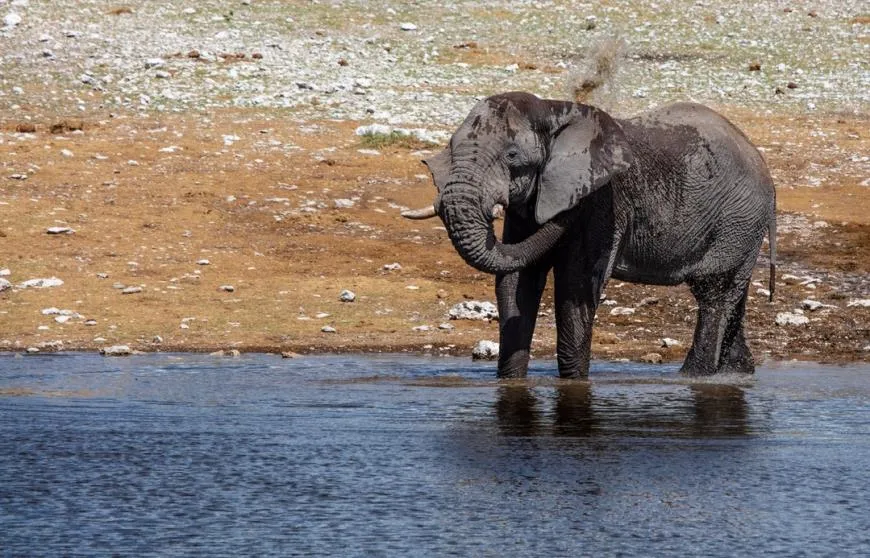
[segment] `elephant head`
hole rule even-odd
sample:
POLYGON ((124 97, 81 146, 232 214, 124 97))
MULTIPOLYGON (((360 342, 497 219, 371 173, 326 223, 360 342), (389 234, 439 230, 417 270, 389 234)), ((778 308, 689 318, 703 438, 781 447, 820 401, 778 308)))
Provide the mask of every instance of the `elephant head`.
POLYGON ((571 210, 584 197, 609 182, 614 175, 628 168, 634 159, 620 127, 608 114, 594 107, 562 101, 543 100, 531 94, 514 92, 493 96, 479 102, 454 134, 445 150, 424 161, 431 173, 438 192, 432 208, 405 212, 407 218, 423 218, 439 215, 444 223, 454 247, 470 266, 489 273, 509 273, 533 264, 553 246, 571 222, 571 210), (515 244, 503 244, 495 237, 492 222, 499 206, 536 221, 540 228, 526 240, 515 244))

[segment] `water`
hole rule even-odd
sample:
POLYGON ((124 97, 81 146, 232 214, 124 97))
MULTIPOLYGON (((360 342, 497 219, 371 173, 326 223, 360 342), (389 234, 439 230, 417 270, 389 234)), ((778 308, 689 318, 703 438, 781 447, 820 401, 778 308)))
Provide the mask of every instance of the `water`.
POLYGON ((260 354, 230 360, 196 355, 155 355, 115 358, 80 354, 16 358, 0 355, 0 555, 236 556, 240 555, 439 556, 587 555, 628 556, 870 556, 870 368, 787 364, 760 369, 755 381, 745 385, 696 385, 679 380, 674 366, 594 363, 590 384, 556 381, 553 362, 536 362, 530 382, 501 384, 492 379, 494 366, 447 358, 367 357, 309 357, 287 361, 260 354))

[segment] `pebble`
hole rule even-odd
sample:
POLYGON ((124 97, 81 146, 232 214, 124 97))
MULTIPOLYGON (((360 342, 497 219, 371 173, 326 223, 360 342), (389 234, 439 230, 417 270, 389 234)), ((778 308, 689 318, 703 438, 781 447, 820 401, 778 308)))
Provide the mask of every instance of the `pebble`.
POLYGON ((337 331, 334 327, 330 326, 325 326, 321 328, 321 332, 326 333, 337 333, 337 331))
POLYGON ((442 330, 447 330, 447 331, 455 329, 455 328, 456 327, 449 323, 444 322, 446 323, 443 323, 439 324, 438 328, 442 330))
POLYGON ((57 226, 53 227, 46 228, 46 233, 51 235, 66 234, 73 234, 76 232, 72 228, 63 226, 57 226))
POLYGON ((199 259, 201 260, 197 260, 196 264, 198 265, 205 266, 210 265, 210 261, 207 259, 199 259))
POLYGON ((800 313, 786 312, 781 312, 776 315, 775 323, 780 326, 800 326, 808 324, 810 320, 807 317, 800 313))
POLYGON ((7 268, 2 268, 4 269, 0 269, 0 277, 7 276, 11 275, 11 270, 7 268))
POLYGON ((610 316, 620 316, 631 315, 635 313, 635 308, 621 307, 617 306, 610 310, 610 316))
POLYGON ((801 302, 804 309, 808 310, 812 312, 822 308, 832 308, 834 309, 838 306, 825 304, 813 299, 806 299, 801 302))
POLYGON ((346 289, 341 291, 339 295, 339 300, 342 302, 354 302, 356 297, 355 293, 352 291, 346 289))
POLYGON ((345 209, 354 207, 355 203, 353 200, 347 199, 334 199, 334 207, 338 209, 345 209))
POLYGON ((165 64, 165 60, 161 58, 156 57, 152 58, 148 58, 145 62, 145 68, 154 68, 162 66, 165 64))
POLYGON ((0 292, 7 290, 12 288, 12 284, 7 280, 2 278, 0 278, 0 292))
POLYGON ((285 359, 289 359, 298 358, 300 357, 300 355, 294 352, 290 351, 285 351, 281 353, 281 357, 285 359))
POLYGON ((853 299, 855 300, 850 300, 847 304, 848 307, 861 307, 866 308, 870 307, 870 299, 853 299))
POLYGON ((14 12, 10 12, 4 17, 3 21, 5 26, 10 28, 18 25, 22 22, 22 17, 18 14, 14 12))
POLYGON ((385 264, 383 265, 383 269, 389 271, 397 271, 402 269, 402 266, 398 263, 393 263, 391 264, 385 264))
POLYGON ((231 285, 223 285, 219 287, 219 290, 226 292, 230 292, 231 293, 235 291, 235 287, 231 285))
POLYGON ((427 332, 431 330, 431 327, 428 325, 419 325, 421 326, 416 326, 411 329, 414 331, 423 332, 427 332))
POLYGON ((127 345, 115 345, 113 346, 107 347, 100 350, 100 354, 104 356, 128 356, 133 353, 132 349, 127 345))
POLYGON ((18 288, 24 289, 25 288, 48 288, 61 286, 65 283, 61 279, 54 277, 48 278, 37 278, 28 280, 23 282, 18 285, 18 288))
POLYGON ((495 304, 487 301, 476 301, 472 300, 458 303, 449 309, 448 314, 449 319, 454 320, 483 320, 488 321, 498 319, 498 310, 495 304))
POLYGON ((134 294, 142 292, 142 288, 138 286, 132 286, 121 289, 121 294, 127 295, 128 294, 134 294))
POLYGON ((408 22, 404 22, 400 24, 400 29, 403 31, 414 31, 418 29, 418 27, 416 24, 408 22))
POLYGON ((499 354, 499 344, 489 340, 481 340, 476 343, 472 350, 472 360, 494 360, 498 358, 499 354))
POLYGON ((661 340, 661 346, 665 348, 669 348, 677 346, 679 346, 683 343, 675 339, 666 337, 661 340))

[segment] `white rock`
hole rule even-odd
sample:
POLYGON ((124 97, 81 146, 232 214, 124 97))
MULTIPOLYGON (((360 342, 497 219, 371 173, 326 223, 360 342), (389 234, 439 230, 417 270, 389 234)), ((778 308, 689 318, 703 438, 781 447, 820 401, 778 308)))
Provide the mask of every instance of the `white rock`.
POLYGON ((666 337, 661 340, 662 347, 667 348, 673 347, 682 345, 681 344, 681 342, 675 339, 666 337))
POLYGON ((4 269, 0 269, 0 277, 7 276, 11 275, 11 270, 7 268, 2 268, 4 269))
POLYGON ((61 316, 57 316, 54 318, 57 323, 63 324, 67 322, 71 319, 73 318, 73 316, 65 315, 59 315, 61 316))
POLYGON ((337 331, 334 327, 330 326, 325 326, 321 328, 321 332, 326 333, 337 333, 337 331))
POLYGON ((356 296, 354 292, 346 289, 341 291, 339 295, 339 300, 342 302, 352 302, 355 300, 356 296))
POLYGON ((12 288, 12 285, 8 280, 0 278, 0 292, 7 290, 12 288))
POLYGON ((472 348, 472 360, 494 360, 498 358, 499 354, 499 344, 495 342, 487 340, 481 340, 472 348))
POLYGON ((610 310, 610 316, 618 316, 631 315, 635 313, 635 308, 621 307, 617 306, 610 310))
POLYGON ((413 23, 408 22, 404 22, 400 24, 400 29, 404 31, 414 31, 418 29, 417 25, 413 23))
POLYGON ((161 58, 156 57, 152 58, 148 58, 145 62, 145 68, 154 68, 162 66, 165 64, 165 60, 161 58))
POLYGON ((73 234, 76 232, 69 227, 61 226, 57 226, 53 227, 49 227, 46 231, 47 234, 55 235, 60 234, 73 234))
POLYGON ((63 285, 64 283, 61 279, 54 277, 48 278, 37 278, 28 280, 23 282, 18 285, 18 288, 44 288, 57 287, 63 285))
POLYGON ((59 315, 61 314, 61 310, 55 307, 50 307, 41 310, 41 314, 46 316, 51 315, 59 315))
POLYGON ((414 331, 423 332, 427 332, 431 330, 431 327, 428 325, 419 325, 421 326, 416 326, 411 329, 414 331))
POLYGON ((870 299, 855 299, 849 301, 847 305, 849 307, 861 307, 866 308, 870 307, 870 299))
POLYGON ((612 299, 607 299, 603 301, 600 303, 606 306, 615 306, 619 303, 616 300, 612 299))
POLYGON ((487 301, 464 301, 452 306, 448 312, 449 318, 455 320, 463 319, 466 320, 488 320, 498 319, 498 310, 495 304, 487 301))
POLYGON ((770 296, 770 292, 768 289, 764 288, 758 288, 756 291, 757 294, 762 296, 764 297, 768 297, 770 296))
POLYGON ((813 299, 807 299, 802 301, 803 308, 808 310, 812 312, 822 308, 833 309, 839 308, 835 305, 825 304, 813 299))
POLYGON ((805 316, 799 313, 784 312, 776 314, 775 323, 780 326, 800 326, 808 324, 810 320, 805 316))
POLYGON ((442 330, 447 330, 447 331, 455 329, 455 328, 456 327, 449 323, 444 322, 446 323, 443 323, 439 324, 438 328, 442 330))
POLYGON ((134 294, 142 292, 142 288, 138 286, 131 286, 125 288, 121 290, 121 293, 125 295, 130 294, 134 294))
POLYGON ((235 289, 234 286, 230 285, 223 285, 219 287, 219 290, 232 293, 235 289))
POLYGON ((397 271, 402 269, 402 266, 398 263, 392 263, 390 264, 385 264, 383 267, 384 270, 391 271, 397 271))
POLYGON ((23 18, 18 14, 14 12, 10 12, 4 17, 3 22, 6 27, 14 27, 20 24, 23 18))
POLYGON ((199 259, 201 260, 197 260, 196 264, 198 265, 205 266, 210 265, 210 261, 207 259, 199 259))
POLYGON ((74 154, 71 150, 65 148, 60 150, 61 155, 66 158, 71 158, 75 155, 74 154))
POLYGON ((354 207, 355 203, 353 200, 347 199, 334 199, 334 207, 339 209, 343 209, 350 208, 354 207))
POLYGON ((132 354, 132 351, 130 347, 126 345, 116 345, 107 347, 100 350, 100 354, 104 356, 128 356, 132 354))

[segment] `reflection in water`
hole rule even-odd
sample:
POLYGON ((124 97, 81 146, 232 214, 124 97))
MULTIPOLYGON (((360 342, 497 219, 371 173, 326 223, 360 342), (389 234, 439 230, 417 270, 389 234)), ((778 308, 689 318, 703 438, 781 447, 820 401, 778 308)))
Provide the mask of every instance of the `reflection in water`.
POLYGON ((695 412, 694 421, 695 433, 699 436, 740 436, 748 434, 748 408, 745 397, 744 390, 736 386, 699 384, 690 386, 694 399, 694 408, 695 412))
POLYGON ((547 435, 575 437, 614 436, 708 437, 743 436, 749 434, 748 411, 744 390, 738 386, 703 384, 691 385, 684 389, 647 393, 642 400, 633 393, 599 394, 594 396, 590 382, 560 382, 556 384, 552 407, 552 428, 548 428, 546 405, 529 384, 512 383, 499 386, 495 406, 495 413, 501 432, 509 436, 534 436, 547 435))
POLYGON ((541 419, 537 399, 527 384, 508 384, 499 386, 495 407, 496 415, 500 426, 504 434, 525 436, 536 435, 541 419))
POLYGON ((556 395, 554 407, 554 434, 560 436, 588 437, 593 435, 595 424, 592 406, 593 399, 591 385, 587 382, 567 382, 558 384, 556 388, 556 395))

